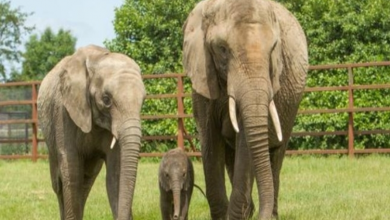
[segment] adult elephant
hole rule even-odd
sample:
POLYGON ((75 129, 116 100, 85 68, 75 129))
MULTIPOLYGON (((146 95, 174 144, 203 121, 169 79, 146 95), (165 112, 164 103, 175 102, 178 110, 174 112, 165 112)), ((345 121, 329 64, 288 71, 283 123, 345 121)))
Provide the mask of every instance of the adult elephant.
POLYGON ((49 72, 42 82, 39 90, 38 101, 39 123, 43 131, 48 148, 52 186, 58 198, 61 219, 82 219, 85 203, 91 188, 104 162, 107 168, 106 186, 110 204, 114 218, 123 220, 132 219, 132 205, 141 139, 140 112, 145 95, 145 90, 140 73, 140 68, 133 60, 123 54, 113 53, 101 47, 91 45, 77 50, 74 54, 63 59, 49 72))
POLYGON ((308 65, 307 42, 301 26, 291 13, 280 4, 266 0, 205 0, 197 4, 188 17, 184 26, 183 62, 185 71, 192 81, 193 95, 193 108, 202 147, 202 155, 206 185, 206 192, 210 208, 212 219, 247 219, 253 214, 253 204, 251 194, 254 176, 258 187, 259 207, 259 219, 267 219, 278 216, 278 207, 279 177, 284 155, 304 89, 308 65), (224 181, 224 169, 225 165, 232 184, 232 192, 228 203, 224 181))

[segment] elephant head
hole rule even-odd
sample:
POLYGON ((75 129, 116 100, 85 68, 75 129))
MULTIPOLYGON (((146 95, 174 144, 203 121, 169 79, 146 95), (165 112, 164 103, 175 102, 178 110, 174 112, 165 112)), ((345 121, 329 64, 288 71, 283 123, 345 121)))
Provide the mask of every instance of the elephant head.
POLYGON ((191 162, 184 151, 179 148, 171 150, 165 154, 160 164, 159 171, 159 179, 160 189, 166 192, 172 191, 173 199, 173 205, 174 209, 172 219, 179 219, 179 217, 182 216, 180 219, 184 219, 187 213, 180 213, 181 209, 181 204, 188 201, 181 201, 181 191, 189 191, 189 196, 191 196, 194 178, 193 170, 191 162))
POLYGON ((214 1, 205 1, 198 4, 186 22, 184 29, 184 65, 186 73, 191 79, 194 90, 198 93, 210 99, 215 99, 220 96, 221 90, 225 90, 230 98, 229 103, 230 116, 234 129, 239 132, 236 116, 236 103, 254 99, 249 97, 240 87, 244 85, 248 91, 257 88, 263 90, 257 92, 257 96, 261 97, 261 101, 266 103, 269 108, 280 142, 282 138, 279 121, 273 101, 273 97, 280 88, 279 78, 283 70, 280 29, 278 21, 268 1, 261 2, 251 1, 246 2, 218 0, 214 1))
POLYGON ((120 148, 120 172, 118 210, 128 210, 118 212, 118 219, 129 219, 135 184, 141 136, 140 115, 141 108, 145 95, 145 90, 140 73, 140 68, 133 60, 123 54, 111 53, 106 49, 96 46, 91 45, 78 50, 72 55, 63 60, 60 65, 61 71, 59 75, 60 81, 60 92, 63 105, 74 123, 85 133, 89 133, 92 129, 102 128, 110 131, 113 137, 111 148, 115 145, 116 139, 120 148))
MULTIPOLYGON (((281 15, 276 15, 276 11, 280 9, 278 4, 267 0, 207 0, 199 2, 188 17, 184 26, 183 61, 185 72, 191 79, 193 90, 198 94, 212 100, 225 96, 229 96, 229 113, 233 128, 237 133, 243 130, 251 153, 259 192, 261 216, 271 216, 274 196, 272 175, 269 154, 268 131, 268 116, 272 118, 279 142, 282 141, 281 127, 274 102, 274 98, 281 88, 281 80, 285 71, 286 63, 286 54, 294 54, 298 56, 307 57, 306 47, 287 48, 285 44, 286 33, 279 21, 281 15), (237 119, 241 122, 237 124, 237 119)), ((303 32, 296 39, 305 39, 303 32)))

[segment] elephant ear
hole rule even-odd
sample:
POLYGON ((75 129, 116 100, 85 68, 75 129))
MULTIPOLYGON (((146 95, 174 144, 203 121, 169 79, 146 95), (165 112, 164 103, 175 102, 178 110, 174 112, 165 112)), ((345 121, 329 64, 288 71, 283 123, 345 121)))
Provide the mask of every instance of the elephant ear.
POLYGON ((279 91, 280 87, 280 75, 282 74, 283 66, 282 59, 281 44, 279 40, 278 39, 275 43, 271 52, 270 71, 272 84, 273 86, 273 95, 274 95, 279 91))
POLYGON ((63 105, 69 114, 74 123, 85 133, 89 133, 91 131, 92 123, 92 115, 90 106, 88 89, 89 85, 89 79, 92 73, 88 70, 88 66, 87 64, 89 60, 94 60, 103 55, 109 53, 107 49, 92 45, 78 49, 63 66, 63 70, 60 75, 61 84, 60 89, 62 96, 63 105))
POLYGON ((196 5, 196 6, 190 14, 183 27, 184 36, 183 51, 183 64, 186 75, 190 77, 193 89, 198 93, 210 99, 215 99, 219 97, 219 89, 215 67, 211 56, 205 43, 205 36, 206 38, 205 28, 202 24, 203 17, 202 15, 205 2, 203 1, 196 5))
POLYGON ((163 160, 161 162, 159 169, 158 177, 159 181, 159 184, 160 188, 166 191, 169 191, 170 189, 169 185, 169 181, 165 175, 164 168, 164 157, 163 160))
POLYGON ((273 87, 273 95, 274 95, 279 91, 280 87, 280 77, 283 71, 282 48, 281 35, 280 26, 274 11, 270 10, 271 27, 273 36, 273 42, 270 43, 274 46, 272 46, 270 57, 270 74, 271 80, 273 87))

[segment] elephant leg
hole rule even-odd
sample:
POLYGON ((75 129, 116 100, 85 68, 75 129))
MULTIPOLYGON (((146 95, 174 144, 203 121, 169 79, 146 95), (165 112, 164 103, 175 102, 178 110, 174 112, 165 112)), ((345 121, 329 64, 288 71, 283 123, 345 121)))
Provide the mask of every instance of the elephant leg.
MULTIPOLYGON (((50 171, 52 187, 57 197, 58 203, 59 204, 60 218, 62 220, 64 220, 64 209, 62 185, 62 181, 60 177, 60 171, 56 153, 55 153, 54 149, 49 147, 49 157, 50 171)), ((47 146, 54 146, 50 143, 47 143, 47 146)))
POLYGON ((173 215, 173 194, 166 191, 165 190, 165 189, 160 188, 160 207, 162 220, 171 220, 171 218, 173 215))
POLYGON ((231 184, 233 184, 234 169, 235 157, 236 134, 232 127, 230 118, 228 114, 226 111, 222 126, 222 135, 224 138, 226 143, 225 146, 226 150, 225 151, 225 160, 226 168, 230 181, 231 184))
POLYGON ((275 147, 270 149, 270 156, 272 172, 273 176, 274 192, 274 201, 273 214, 272 212, 273 217, 277 218, 278 216, 278 196, 279 192, 280 174, 281 169, 282 165, 284 159, 286 146, 282 145, 281 147, 275 147))
MULTIPOLYGON (((64 212, 64 199, 62 191, 62 188, 58 193, 56 192, 58 202, 59 206, 61 220, 64 220, 65 219, 64 212)), ((59 187, 63 188, 62 187, 62 184, 60 180, 57 182, 59 183, 59 187)))
POLYGON ((188 213, 191 199, 192 195, 193 187, 190 187, 187 191, 183 190, 182 189, 181 196, 181 202, 182 200, 181 209, 181 220, 187 220, 188 218, 188 213))
POLYGON ((119 190, 120 174, 119 176, 120 164, 120 148, 118 147, 114 147, 106 158, 106 167, 107 171, 106 178, 106 188, 110 205, 113 215, 114 219, 117 219, 118 213, 118 206, 119 190))
MULTIPOLYGON (((63 220, 65 219, 64 212, 64 202, 62 181, 57 172, 56 172, 55 176, 52 176, 52 183, 53 189, 57 197, 59 207, 60 215, 60 219, 63 220)), ((57 171, 57 168, 56 169, 57 171)))
POLYGON ((225 146, 220 134, 218 133, 218 129, 212 128, 203 136, 202 145, 202 156, 203 166, 205 177, 206 190, 206 194, 210 208, 211 216, 213 220, 227 219, 228 200, 226 195, 225 176, 225 146))
POLYGON ((82 162, 75 150, 71 152, 69 151, 65 154, 59 157, 60 171, 62 191, 62 199, 63 211, 64 219, 82 219, 82 202, 83 198, 82 189, 83 166, 81 166, 82 162))
POLYGON ((251 196, 254 180, 254 175, 251 158, 248 146, 247 146, 244 132, 240 132, 238 135, 236 151, 235 164, 234 171, 233 186, 229 206, 229 219, 247 219, 251 218, 254 212, 254 204, 251 196))
POLYGON ((193 111, 199 134, 201 145, 203 168, 205 177, 206 191, 206 195, 210 208, 210 213, 213 220, 226 219, 227 215, 228 201, 226 193, 225 179, 224 174, 225 176, 225 146, 223 138, 221 134, 221 127, 218 118, 214 114, 219 111, 216 110, 215 101, 211 101, 193 92, 193 111))
POLYGON ((235 152, 235 150, 228 146, 227 145, 225 152, 225 160, 227 173, 229 177, 230 181, 231 185, 232 183, 232 188, 233 188, 234 170, 235 152))
POLYGON ((188 219, 188 215, 189 203, 188 196, 186 192, 187 191, 181 190, 181 209, 180 216, 181 214, 180 220, 186 220, 188 219))
POLYGON ((52 177, 52 183, 54 191, 56 194, 59 206, 60 215, 60 219, 63 220, 65 219, 64 212, 64 200, 62 188, 62 182, 59 176, 55 177, 52 177))
POLYGON ((83 189, 83 195, 84 195, 82 203, 82 210, 84 210, 85 204, 88 196, 97 176, 98 176, 103 164, 103 160, 100 158, 96 157, 85 161, 84 166, 84 170, 83 189))

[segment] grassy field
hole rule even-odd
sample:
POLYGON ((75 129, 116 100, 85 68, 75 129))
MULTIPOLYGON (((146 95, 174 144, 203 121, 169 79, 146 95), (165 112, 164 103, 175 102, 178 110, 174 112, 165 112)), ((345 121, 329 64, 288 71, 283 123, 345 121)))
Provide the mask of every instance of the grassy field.
MULTIPOLYGON (((356 220, 375 219, 390 219, 390 157, 384 156, 371 156, 352 159, 345 157, 322 157, 307 156, 303 157, 290 157, 285 160, 281 178, 282 183, 279 201, 280 219, 292 220, 319 219, 343 220, 350 219, 356 220)), ((59 219, 57 200, 51 188, 48 166, 46 160, 35 163, 28 161, 0 161, 0 219, 11 219, 48 220, 59 219)), ((157 183, 157 175, 158 163, 144 161, 140 163, 133 208, 134 219, 147 220, 161 219, 159 211, 159 197, 157 183)), ((105 172, 103 171, 99 176, 92 190, 86 206, 85 219, 93 220, 98 219, 112 219, 105 188, 104 180, 105 172)), ((209 210, 206 200, 198 190, 194 189, 193 197, 190 209, 189 219, 200 220, 209 218, 209 210)), ((204 188, 204 182, 201 163, 194 162, 197 184, 204 188)))

